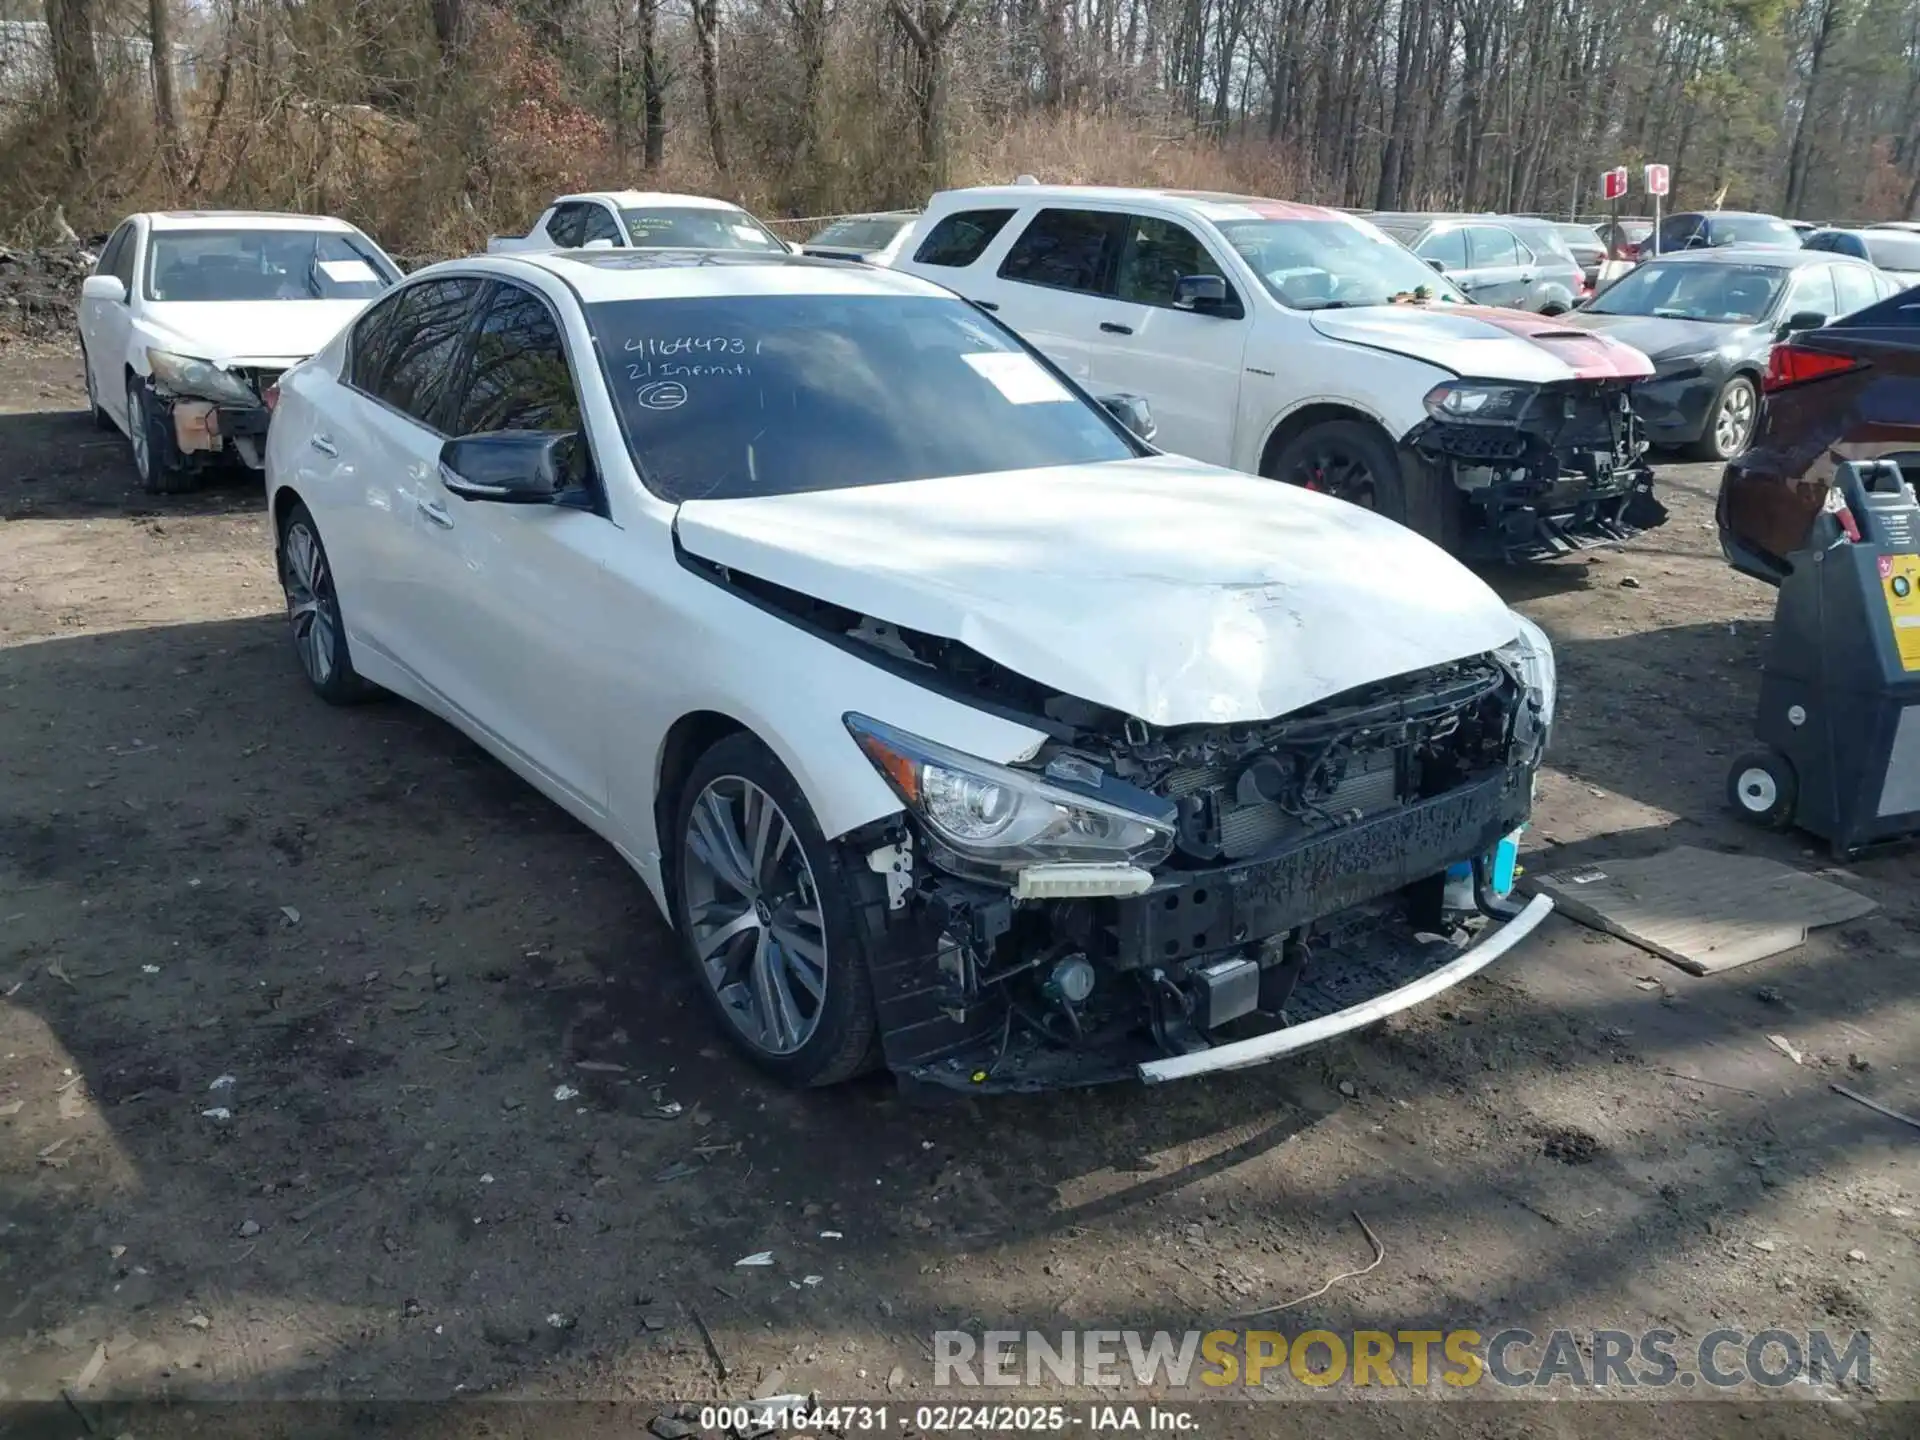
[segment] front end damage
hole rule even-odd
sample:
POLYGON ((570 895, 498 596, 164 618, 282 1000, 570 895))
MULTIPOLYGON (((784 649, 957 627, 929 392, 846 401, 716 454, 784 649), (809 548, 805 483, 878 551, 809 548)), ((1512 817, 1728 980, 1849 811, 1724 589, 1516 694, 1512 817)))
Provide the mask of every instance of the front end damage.
POLYGON ((1131 1078, 1159 1081, 1258 1063, 1371 1023, 1466 978, 1536 927, 1551 905, 1508 902, 1513 842, 1527 818, 1551 705, 1513 653, 1494 652, 1369 685, 1267 723, 1159 729, 1036 686, 955 643, 852 618, 842 634, 867 638, 1050 736, 1018 771, 1073 820, 1051 837, 1068 859, 1017 857, 995 864, 942 830, 940 816, 968 803, 943 751, 857 714, 846 718, 857 742, 908 803, 904 815, 841 839, 864 888, 861 918, 887 1064, 903 1080, 956 1090, 1035 1090, 1131 1078), (1073 839, 1105 837, 1131 853, 1104 861, 1074 851, 1073 839))
POLYGON ((218 384, 196 387, 170 380, 155 372, 153 398, 168 423, 182 464, 203 466, 225 456, 236 458, 251 469, 263 469, 265 440, 271 416, 274 388, 282 371, 277 367, 233 367, 220 370, 218 384), (212 397, 195 392, 195 388, 218 390, 212 397))
POLYGON ((1652 493, 1653 473, 1644 458, 1649 444, 1630 400, 1631 377, 1600 381, 1588 379, 1536 386, 1459 380, 1436 386, 1426 399, 1429 418, 1415 427, 1404 440, 1411 463, 1453 487, 1465 512, 1459 551, 1465 559, 1521 563, 1616 544, 1664 523, 1668 513, 1652 493))

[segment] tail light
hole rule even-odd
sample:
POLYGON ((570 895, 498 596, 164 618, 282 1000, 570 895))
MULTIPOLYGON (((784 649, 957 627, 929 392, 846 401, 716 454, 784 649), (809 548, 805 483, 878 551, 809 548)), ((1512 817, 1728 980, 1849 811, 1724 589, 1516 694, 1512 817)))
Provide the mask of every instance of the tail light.
POLYGON ((1851 357, 1818 350, 1790 342, 1776 343, 1770 351, 1768 366, 1762 389, 1769 393, 1863 368, 1862 363, 1851 357))
POLYGON ((276 410, 280 392, 279 381, 274 381, 264 388, 261 396, 263 405, 270 413, 276 410))
POLYGON ((1636 242, 1624 241, 1619 244, 1618 249, 1619 258, 1623 260, 1634 261, 1639 259, 1640 245, 1636 242))

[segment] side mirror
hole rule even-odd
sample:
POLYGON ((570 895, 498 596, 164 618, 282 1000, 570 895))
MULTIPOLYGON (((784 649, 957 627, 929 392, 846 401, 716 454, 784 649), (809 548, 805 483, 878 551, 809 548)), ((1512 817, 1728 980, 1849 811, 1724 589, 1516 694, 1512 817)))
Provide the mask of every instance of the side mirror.
POLYGON ((1437 258, 1423 257, 1427 265, 1438 274, 1447 274, 1447 267, 1445 262, 1437 258))
POLYGON ((439 463, 442 484, 449 492, 468 500, 516 504, 553 504, 572 488, 568 478, 570 454, 580 438, 576 432, 504 431, 469 435, 448 440, 442 446, 439 463))
POLYGON ((1804 311, 1792 314, 1781 327, 1779 333, 1783 337, 1797 332, 1824 327, 1828 323, 1829 317, 1818 312, 1804 311))
MULTIPOLYGON (((1152 418, 1148 402, 1144 397, 1125 393, 1115 393, 1097 397, 1100 405, 1141 441, 1151 444, 1157 433, 1157 427, 1152 418)), ((1218 281, 1218 277, 1204 277, 1218 281)))
POLYGON ((611 239, 602 237, 586 241, 580 248, 584 250, 604 250, 616 248, 616 243, 611 239))
POLYGON ((1177 278, 1174 293, 1173 308, 1200 313, 1220 313, 1229 309, 1229 293, 1226 281, 1218 275, 1189 275, 1177 278))
POLYGON ((120 279, 109 274, 87 276, 82 283, 81 294, 84 299, 97 300, 118 304, 125 303, 127 299, 126 288, 120 279))

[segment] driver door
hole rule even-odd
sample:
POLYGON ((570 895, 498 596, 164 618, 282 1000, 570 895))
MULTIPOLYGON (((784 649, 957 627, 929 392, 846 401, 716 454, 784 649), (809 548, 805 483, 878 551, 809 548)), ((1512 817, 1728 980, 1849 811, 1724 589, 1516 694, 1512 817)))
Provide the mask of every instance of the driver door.
POLYGON ((1175 308, 1176 281, 1187 275, 1228 276, 1207 245, 1181 223, 1157 217, 1126 214, 1112 298, 1099 304, 1099 324, 1090 337, 1092 392, 1128 392, 1148 399, 1158 431, 1154 444, 1166 451, 1211 464, 1231 466, 1242 360, 1251 326, 1243 302, 1228 279, 1229 305, 1206 313, 1175 308))

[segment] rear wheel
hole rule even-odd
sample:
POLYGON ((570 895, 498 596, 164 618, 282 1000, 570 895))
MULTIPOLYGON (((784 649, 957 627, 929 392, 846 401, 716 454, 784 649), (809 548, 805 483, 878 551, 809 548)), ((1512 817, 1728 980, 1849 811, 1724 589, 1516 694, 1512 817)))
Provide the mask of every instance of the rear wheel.
POLYGON ((1758 408, 1757 394, 1752 380, 1744 376, 1735 376, 1728 380, 1713 404, 1702 436, 1691 448, 1694 455, 1707 461, 1725 461, 1733 459, 1744 451, 1752 435, 1758 408))
POLYGON ((683 787, 675 815, 672 901, 677 930, 699 980, 731 1040, 761 1069, 795 1086, 826 1086, 868 1069, 875 1058, 877 1021, 865 959, 854 921, 856 901, 839 853, 827 844, 799 787, 773 754, 755 737, 742 733, 723 739, 696 762, 683 787))

